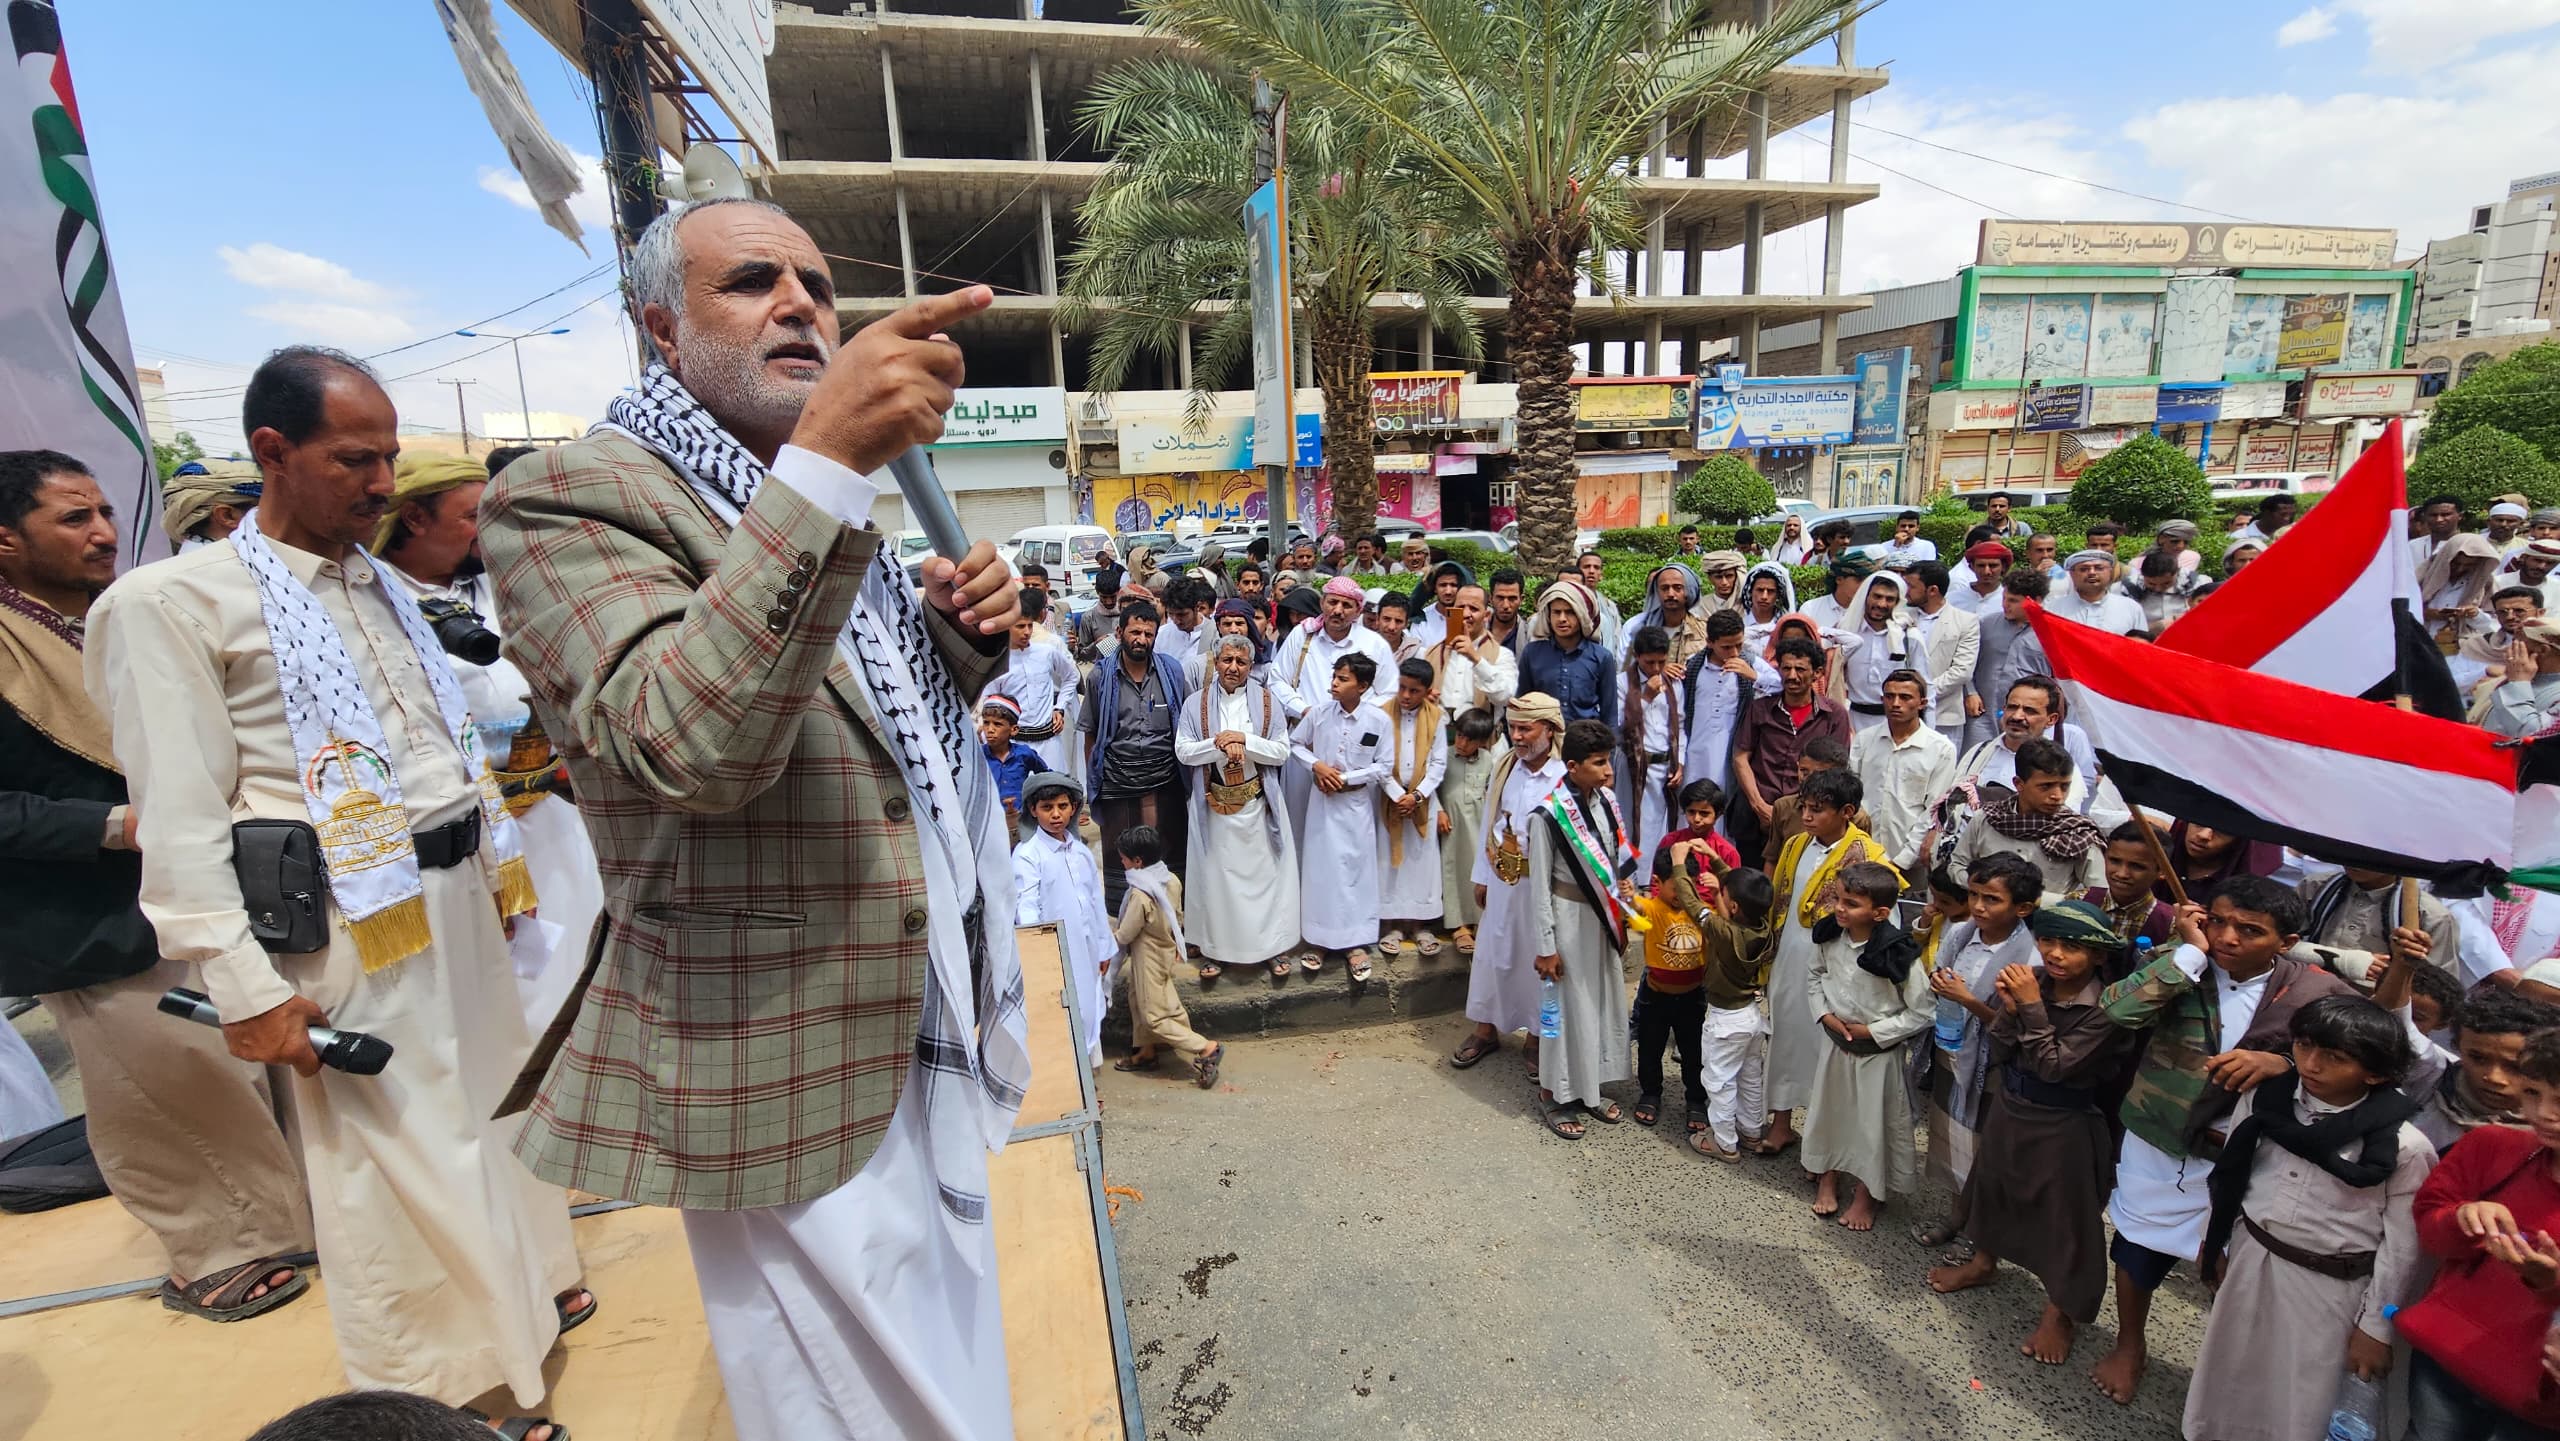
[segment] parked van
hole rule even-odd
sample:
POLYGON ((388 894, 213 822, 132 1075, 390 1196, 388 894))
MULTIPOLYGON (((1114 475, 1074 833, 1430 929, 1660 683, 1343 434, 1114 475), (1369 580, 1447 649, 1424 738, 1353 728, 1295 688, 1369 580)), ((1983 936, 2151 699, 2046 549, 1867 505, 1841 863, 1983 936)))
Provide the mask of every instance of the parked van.
POLYGON ((999 551, 1018 573, 1023 564, 1037 562, 1046 568, 1055 586, 1076 597, 1091 597, 1100 555, 1109 548, 1116 557, 1119 551, 1110 531, 1092 525, 1046 525, 1020 530, 999 551))

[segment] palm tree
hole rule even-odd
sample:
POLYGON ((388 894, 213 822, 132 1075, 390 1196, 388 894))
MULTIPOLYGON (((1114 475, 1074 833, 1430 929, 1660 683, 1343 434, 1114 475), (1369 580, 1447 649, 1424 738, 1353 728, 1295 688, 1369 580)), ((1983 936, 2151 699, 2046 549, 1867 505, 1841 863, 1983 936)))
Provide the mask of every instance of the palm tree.
POLYGON ((1519 388, 1516 453, 1521 551, 1531 574, 1551 574, 1571 560, 1574 539, 1573 322, 1577 278, 1612 298, 1620 293, 1605 264, 1609 251, 1637 243, 1637 209, 1630 195, 1631 158, 1649 150, 1658 127, 1675 132, 1711 110, 1740 107, 1771 69, 1836 31, 1875 0, 1780 0, 1769 23, 1752 30, 1710 23, 1719 0, 1338 0, 1317 8, 1292 0, 1138 0, 1144 21, 1290 93, 1293 99, 1364 118, 1429 162, 1479 207, 1503 256, 1509 283, 1506 347, 1519 388))
MULTIPOLYGON (((1062 324, 1095 323, 1091 383, 1099 391, 1119 388, 1144 357, 1175 354, 1189 329, 1197 338, 1190 411, 1205 416, 1211 396, 1250 357, 1252 336, 1244 204, 1252 189, 1256 124, 1249 81, 1180 60, 1134 61, 1103 79, 1079 111, 1079 124, 1116 158, 1078 213, 1083 228, 1063 285, 1062 324)), ((1374 353, 1373 302, 1383 292, 1419 297, 1422 315, 1470 357, 1481 354, 1479 327, 1464 298, 1499 271, 1499 257, 1464 195, 1392 130, 1368 116, 1313 106, 1292 111, 1287 133, 1293 288, 1324 401, 1333 531, 1350 539, 1373 527, 1377 510, 1369 374, 1374 353)))

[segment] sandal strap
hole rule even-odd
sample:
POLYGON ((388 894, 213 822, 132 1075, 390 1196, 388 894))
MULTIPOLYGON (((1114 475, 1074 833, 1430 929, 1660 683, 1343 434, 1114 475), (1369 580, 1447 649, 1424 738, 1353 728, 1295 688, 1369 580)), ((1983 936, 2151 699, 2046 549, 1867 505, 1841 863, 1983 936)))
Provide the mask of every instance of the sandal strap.
POLYGON ((229 1310, 248 1302, 248 1292, 278 1272, 298 1270, 271 1257, 261 1257, 202 1276, 178 1290, 179 1297, 192 1307, 213 1311, 229 1310))

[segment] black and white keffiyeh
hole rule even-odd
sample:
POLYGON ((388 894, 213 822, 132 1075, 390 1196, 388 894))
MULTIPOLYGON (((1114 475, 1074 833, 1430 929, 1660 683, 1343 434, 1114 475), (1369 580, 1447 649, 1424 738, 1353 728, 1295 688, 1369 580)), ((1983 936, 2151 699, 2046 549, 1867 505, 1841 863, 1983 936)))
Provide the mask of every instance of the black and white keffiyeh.
MULTIPOLYGON (((869 706, 883 727, 909 791, 928 884, 929 973, 917 1039, 930 1152, 948 1225, 982 1227, 988 1221, 987 1153, 1004 1147, 1030 1080, 1023 978, 1013 939, 1010 847, 990 768, 972 762, 979 748, 971 710, 949 669, 938 661, 919 594, 885 546, 870 569, 839 645, 869 706)), ((599 429, 619 430, 676 468, 724 522, 734 526, 770 472, 727 432, 664 365, 652 363, 636 388, 614 399, 599 429)))

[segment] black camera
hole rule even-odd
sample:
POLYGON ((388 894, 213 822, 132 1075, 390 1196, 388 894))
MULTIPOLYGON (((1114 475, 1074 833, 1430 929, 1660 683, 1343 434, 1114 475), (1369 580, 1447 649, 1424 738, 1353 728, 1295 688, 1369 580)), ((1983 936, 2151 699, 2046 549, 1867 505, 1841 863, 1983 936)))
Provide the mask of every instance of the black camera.
POLYGON ((468 605, 454 600, 438 598, 420 600, 420 608, 443 648, 453 657, 476 665, 485 666, 495 663, 500 657, 501 645, 498 635, 487 628, 480 614, 468 605))

